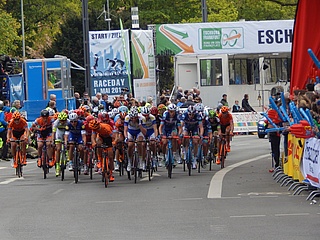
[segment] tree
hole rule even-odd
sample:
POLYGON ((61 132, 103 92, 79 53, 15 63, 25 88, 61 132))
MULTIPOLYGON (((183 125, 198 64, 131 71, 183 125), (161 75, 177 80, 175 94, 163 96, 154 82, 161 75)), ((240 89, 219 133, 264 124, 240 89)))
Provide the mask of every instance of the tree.
POLYGON ((0 54, 5 54, 13 56, 16 56, 16 52, 18 48, 17 44, 20 40, 21 42, 21 37, 19 37, 18 32, 20 25, 12 16, 1 9, 0 10, 0 43, 1 41, 0 48, 0 54))

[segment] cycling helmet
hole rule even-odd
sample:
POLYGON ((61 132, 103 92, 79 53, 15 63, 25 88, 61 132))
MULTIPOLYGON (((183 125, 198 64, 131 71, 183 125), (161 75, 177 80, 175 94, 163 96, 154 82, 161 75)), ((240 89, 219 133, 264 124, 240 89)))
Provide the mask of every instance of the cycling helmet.
POLYGON ((107 120, 105 121, 109 120, 109 116, 110 117, 108 113, 105 111, 103 111, 98 114, 98 118, 101 120, 107 120))
POLYGON ((222 106, 221 109, 222 114, 223 113, 227 113, 229 110, 227 106, 222 106))
POLYGON ((88 123, 93 120, 95 119, 93 115, 88 115, 85 120, 87 121, 85 122, 89 122, 88 123))
POLYGON ((114 115, 114 116, 118 114, 119 112, 118 108, 113 108, 112 111, 114 115))
POLYGON ((89 122, 89 128, 93 129, 91 130, 95 130, 99 129, 100 125, 100 123, 95 119, 89 122))
POLYGON ((190 105, 187 110, 188 114, 195 114, 196 112, 196 110, 194 106, 192 105, 190 105))
POLYGON ((70 114, 69 115, 69 120, 72 121, 76 121, 78 119, 78 115, 74 112, 70 114))
POLYGON ((45 109, 43 109, 40 113, 41 117, 49 117, 49 111, 45 109))
POLYGON ((124 120, 127 114, 126 112, 120 112, 120 115, 119 115, 122 120, 124 120))
POLYGON ((128 113, 128 107, 126 106, 121 106, 118 108, 119 112, 124 112, 128 113))
POLYGON ((64 112, 60 112, 58 116, 58 119, 62 121, 63 121, 67 120, 68 116, 67 113, 64 112))
POLYGON ((82 109, 78 109, 74 111, 76 112, 76 114, 80 117, 84 117, 84 111, 82 109))
POLYGON ((84 105, 79 108, 82 109, 84 112, 89 111, 90 111, 90 107, 88 105, 84 105))
POLYGON ((204 105, 201 103, 197 103, 195 106, 196 110, 199 112, 203 112, 204 110, 204 105))
POLYGON ((208 112, 208 117, 211 118, 215 118, 216 116, 216 111, 215 111, 212 109, 211 108, 208 112))
POLYGON ((176 111, 177 107, 175 104, 172 103, 168 105, 168 110, 171 111, 176 111))
POLYGON ((158 108, 154 106, 152 108, 151 106, 150 112, 152 115, 157 116, 158 114, 158 108))
POLYGON ((12 119, 17 120, 21 118, 21 114, 17 111, 13 113, 12 118, 12 119))
POLYGON ((138 111, 134 109, 135 110, 131 110, 129 114, 129 115, 131 118, 134 117, 138 117, 138 111))
POLYGON ((150 113, 150 108, 146 107, 141 107, 141 108, 140 110, 141 114, 145 115, 149 115, 150 113))
POLYGON ((168 108, 163 104, 159 104, 158 108, 159 112, 161 110, 165 110, 168 108))
POLYGON ((138 111, 138 107, 136 106, 132 106, 130 109, 130 111, 136 110, 137 111, 138 111))
POLYGON ((68 116, 69 111, 66 109, 64 109, 60 112, 63 112, 67 114, 68 116))

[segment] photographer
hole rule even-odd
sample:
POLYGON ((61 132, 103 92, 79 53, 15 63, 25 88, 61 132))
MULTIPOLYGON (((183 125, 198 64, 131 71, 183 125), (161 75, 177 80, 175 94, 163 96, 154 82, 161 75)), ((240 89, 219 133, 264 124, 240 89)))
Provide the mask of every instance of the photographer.
POLYGON ((91 105, 89 94, 86 92, 84 92, 83 95, 82 105, 88 105, 91 109, 92 107, 92 103, 91 105))

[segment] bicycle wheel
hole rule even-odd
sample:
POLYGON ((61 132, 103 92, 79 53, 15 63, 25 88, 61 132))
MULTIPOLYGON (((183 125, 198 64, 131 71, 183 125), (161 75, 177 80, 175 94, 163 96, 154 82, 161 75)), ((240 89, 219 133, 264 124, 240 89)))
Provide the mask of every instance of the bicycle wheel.
POLYGON ((65 152, 63 149, 60 154, 60 165, 61 177, 61 181, 63 181, 65 176, 64 173, 65 175, 66 161, 66 157, 65 152))
POLYGON ((188 175, 191 176, 192 164, 192 151, 190 146, 188 149, 188 154, 187 154, 188 156, 187 161, 188 175))
POLYGON ((224 140, 221 145, 221 153, 220 158, 221 164, 221 168, 222 170, 225 166, 223 165, 225 165, 226 151, 226 144, 224 140))
POLYGON ((197 168, 198 166, 198 173, 200 173, 200 168, 203 167, 202 164, 202 145, 197 146, 200 148, 200 151, 199 151, 197 159, 198 164, 197 168))
POLYGON ((90 178, 92 181, 93 175, 93 151, 92 153, 91 149, 88 150, 87 161, 88 169, 90 178))
POLYGON ((149 151, 147 151, 146 164, 148 166, 146 166, 148 173, 148 178, 150 182, 151 180, 152 175, 152 171, 151 167, 152 169, 151 158, 151 152, 149 151))
POLYGON ((109 174, 108 173, 108 157, 105 155, 103 159, 104 163, 103 164, 103 172, 102 176, 103 175, 105 189, 106 188, 108 187, 109 174))
POLYGON ((173 165, 172 164, 172 160, 173 156, 172 155, 172 151, 170 147, 168 150, 167 157, 168 157, 167 161, 168 163, 167 166, 168 176, 171 180, 172 174, 172 169, 173 165))
POLYGON ((42 166, 44 179, 48 178, 47 177, 48 170, 47 161, 47 156, 46 151, 43 151, 42 154, 42 166))
POLYGON ((74 173, 75 183, 78 183, 79 172, 78 171, 78 156, 77 151, 75 146, 74 157, 74 173))
POLYGON ((133 169, 134 175, 134 183, 137 183, 138 173, 138 157, 137 153, 134 153, 133 169))

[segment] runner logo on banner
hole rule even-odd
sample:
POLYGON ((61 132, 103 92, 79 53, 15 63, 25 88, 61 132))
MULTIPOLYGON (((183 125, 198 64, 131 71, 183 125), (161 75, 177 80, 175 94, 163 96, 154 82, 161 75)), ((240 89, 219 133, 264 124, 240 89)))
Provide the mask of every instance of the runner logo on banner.
POLYGON ((125 59, 130 59, 130 52, 126 51, 128 56, 124 57, 124 49, 122 37, 125 39, 126 49, 129 49, 129 37, 128 30, 120 31, 119 29, 114 31, 89 31, 90 55, 90 62, 91 90, 92 88, 91 96, 96 95, 96 93, 106 93, 110 96, 115 95, 119 95, 122 91, 123 87, 129 89, 129 80, 128 76, 130 65, 130 61, 127 65, 125 59))

